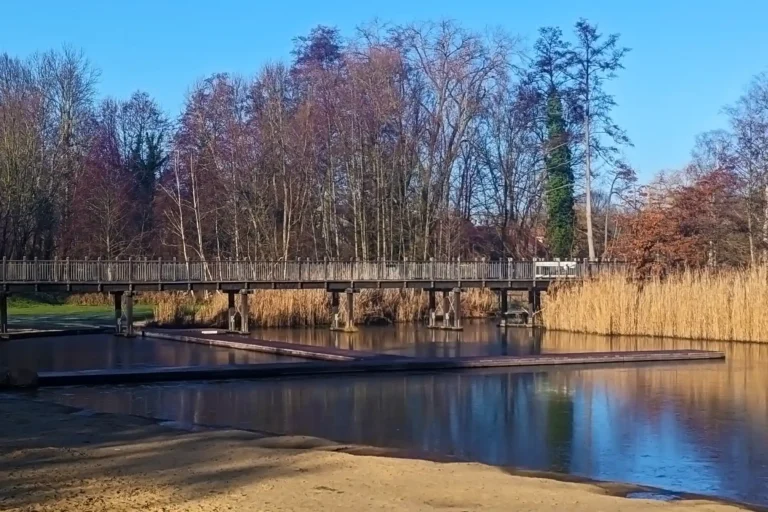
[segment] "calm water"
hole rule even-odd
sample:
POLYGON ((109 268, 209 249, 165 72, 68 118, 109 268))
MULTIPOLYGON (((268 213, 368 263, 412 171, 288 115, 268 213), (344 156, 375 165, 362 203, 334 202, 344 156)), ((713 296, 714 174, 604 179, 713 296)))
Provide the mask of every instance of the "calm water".
POLYGON ((107 334, 88 334, 90 335, 23 339, 0 342, 0 366, 28 368, 40 371, 56 371, 174 366, 198 366, 296 361, 300 360, 266 354, 139 337, 129 338, 115 336, 107 334))
POLYGON ((577 368, 535 372, 496 371, 406 375, 389 375, 259 381, 164 384, 124 387, 42 389, 39 396, 57 402, 104 411, 138 414, 189 423, 227 425, 279 433, 312 435, 336 440, 454 456, 494 464, 566 472, 601 479, 639 483, 680 491, 699 492, 768 505, 768 345, 726 344, 587 336, 550 332, 541 337, 526 330, 509 331, 503 338, 491 323, 471 324, 463 333, 433 333, 415 326, 365 329, 353 336, 334 336, 324 330, 262 331, 256 336, 273 339, 294 339, 304 343, 348 345, 356 349, 427 355, 499 353, 522 354, 545 352, 693 348, 724 350, 728 361, 656 365, 577 368))

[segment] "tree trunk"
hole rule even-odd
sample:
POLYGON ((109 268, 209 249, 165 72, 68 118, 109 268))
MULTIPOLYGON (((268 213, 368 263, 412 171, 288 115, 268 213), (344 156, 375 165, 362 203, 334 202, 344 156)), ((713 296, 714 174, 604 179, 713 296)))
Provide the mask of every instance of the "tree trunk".
POLYGON ((591 175, 591 144, 590 123, 589 112, 585 118, 586 168, 585 176, 586 198, 586 215, 587 233, 589 258, 592 262, 596 259, 595 252, 592 219, 591 175))
POLYGON ((764 188, 764 206, 763 237, 763 243, 762 258, 764 263, 768 263, 768 184, 766 184, 764 188))

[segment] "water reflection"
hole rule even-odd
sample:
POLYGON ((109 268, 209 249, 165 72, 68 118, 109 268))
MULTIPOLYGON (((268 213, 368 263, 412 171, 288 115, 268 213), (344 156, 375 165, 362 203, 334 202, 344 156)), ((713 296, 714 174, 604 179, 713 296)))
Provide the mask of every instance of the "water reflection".
POLYGON ((0 366, 27 368, 39 371, 57 371, 172 366, 200 366, 234 364, 245 364, 284 361, 302 361, 297 359, 257 353, 140 337, 128 338, 104 334, 23 339, 0 342, 0 366))
MULTIPOLYGON (((707 493, 768 505, 768 345, 728 344, 640 339, 617 339, 548 332, 537 343, 541 352, 594 351, 691 347, 726 351, 729 360, 723 362, 565 369, 532 373, 501 371, 415 375, 386 375, 317 379, 199 383, 99 388, 65 388, 40 391, 42 397, 71 405, 192 422, 223 425, 294 434, 314 435, 342 441, 445 454, 488 463, 567 472, 603 479, 634 482, 682 491, 707 493)), ((527 337, 507 339, 509 350, 532 350, 527 337)), ((372 344, 404 343, 379 341, 381 336, 361 336, 372 344)), ((465 339, 461 351, 473 343, 465 339)), ((320 331, 317 340, 328 334, 320 331)))
POLYGON ((541 353, 541 333, 524 327, 500 331, 492 321, 474 321, 466 323, 463 331, 453 331, 431 330, 420 324, 399 324, 391 326, 367 326, 352 334, 332 331, 328 329, 259 329, 251 333, 252 337, 261 339, 285 341, 311 345, 403 355, 415 357, 451 357, 493 355, 527 355, 541 353))

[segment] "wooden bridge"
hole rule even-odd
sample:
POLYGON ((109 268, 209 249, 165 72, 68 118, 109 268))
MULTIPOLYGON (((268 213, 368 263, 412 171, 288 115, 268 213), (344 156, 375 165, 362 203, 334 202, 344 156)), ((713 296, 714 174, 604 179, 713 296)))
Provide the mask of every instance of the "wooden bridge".
POLYGON ((621 268, 619 263, 579 261, 452 260, 402 261, 231 261, 121 260, 3 260, 0 269, 0 332, 7 332, 7 294, 17 292, 65 292, 74 293, 103 292, 114 294, 116 326, 119 332, 132 333, 133 294, 142 291, 187 290, 218 290, 229 294, 229 326, 232 331, 239 319, 240 333, 248 330, 248 292, 259 289, 322 289, 331 293, 335 319, 333 328, 347 331, 354 330, 351 315, 355 293, 362 289, 383 288, 406 288, 429 290, 430 327, 450 329, 461 329, 460 294, 463 288, 485 288, 499 291, 501 312, 507 311, 507 297, 510 290, 528 291, 529 317, 539 309, 540 295, 553 281, 563 279, 581 279, 598 273, 621 268), (437 315, 436 292, 442 292, 441 314, 437 315), (240 296, 239 308, 235 304, 236 293, 240 296), (340 302, 339 294, 343 292, 346 300, 340 302))

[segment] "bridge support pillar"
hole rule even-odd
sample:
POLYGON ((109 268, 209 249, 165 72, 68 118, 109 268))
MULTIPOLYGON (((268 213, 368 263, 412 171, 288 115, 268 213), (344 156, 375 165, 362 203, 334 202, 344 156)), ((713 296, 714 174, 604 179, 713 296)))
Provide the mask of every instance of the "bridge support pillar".
POLYGON ((461 288, 454 288, 453 293, 453 321, 452 330, 462 330, 461 305, 461 288))
POLYGON ((240 290, 240 333, 246 335, 250 333, 249 326, 249 315, 248 290, 240 290))
POLYGON ((113 298, 114 311, 115 327, 115 334, 119 335, 123 333, 122 323, 123 317, 122 313, 122 309, 123 291, 117 291, 112 294, 113 298))
POLYGON ((352 289, 348 289, 345 291, 346 307, 345 332, 355 332, 356 330, 354 323, 354 292, 352 289))
POLYGON ((429 288, 428 293, 428 328, 435 328, 436 324, 436 301, 435 290, 429 288))
POLYGON ((535 288, 528 289, 528 309, 529 313, 528 317, 527 322, 529 326, 534 326, 539 320, 539 315, 541 307, 541 291, 535 288))
POLYGON ((339 317, 339 293, 334 291, 335 292, 331 292, 331 330, 340 330, 339 317))
POLYGON ((455 288, 452 290, 442 290, 442 302, 441 306, 442 312, 442 321, 439 325, 436 319, 436 314, 434 308, 434 303, 432 299, 433 295, 430 298, 430 322, 428 327, 432 329, 445 330, 462 330, 461 319, 461 288, 455 288))
POLYGON ((237 331, 236 324, 237 317, 237 313, 235 297, 235 292, 231 291, 227 291, 228 299, 228 310, 227 308, 228 331, 233 333, 237 331))
POLYGON ((8 314, 7 297, 7 293, 3 292, 0 292, 0 334, 4 334, 8 332, 8 314))
POLYGON ((331 292, 332 321, 330 329, 333 331, 347 332, 348 333, 357 331, 354 325, 354 290, 350 288, 345 290, 343 302, 340 298, 339 292, 331 292))
POLYGON ((444 290, 442 296, 442 311, 443 315, 442 320, 443 324, 442 329, 449 329, 452 315, 450 304, 450 291, 444 290))
POLYGON ((505 328, 509 326, 507 319, 508 311, 508 290, 502 288, 499 292, 499 304, 500 322, 498 326, 501 328, 505 328))
POLYGON ((123 334, 128 337, 132 337, 134 335, 133 326, 133 314, 134 296, 133 292, 129 291, 124 293, 123 297, 124 305, 125 328, 123 334))

